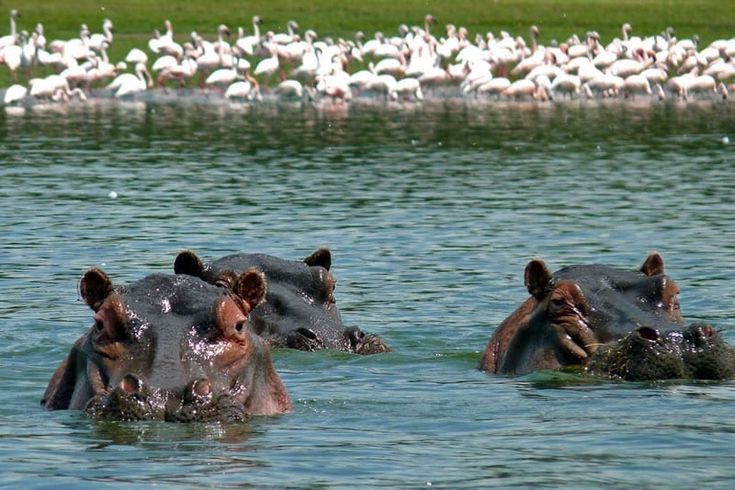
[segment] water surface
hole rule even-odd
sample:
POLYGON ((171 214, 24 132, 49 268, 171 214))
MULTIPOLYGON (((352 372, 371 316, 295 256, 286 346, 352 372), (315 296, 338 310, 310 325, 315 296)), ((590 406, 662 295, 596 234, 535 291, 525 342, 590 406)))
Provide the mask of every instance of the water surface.
POLYGON ((735 343, 735 165, 732 103, 481 103, 445 100, 406 105, 357 101, 349 106, 276 104, 240 105, 200 99, 192 101, 101 101, 65 106, 38 106, 0 112, 0 320, 0 378, 5 394, 0 410, 0 487, 37 487, 121 485, 250 486, 534 486, 728 486, 735 478, 735 383, 649 385, 591 382, 563 373, 509 377, 488 375, 475 369, 492 329, 526 297, 522 271, 529 258, 542 257, 553 270, 571 263, 596 262, 637 269, 652 249, 663 253, 668 271, 682 287, 682 308, 687 319, 711 322, 735 343), (52 371, 93 320, 77 291, 78 278, 91 266, 102 266, 117 284, 135 280, 151 272, 170 271, 176 252, 188 247, 208 259, 237 251, 262 252, 297 260, 321 246, 330 246, 343 320, 384 336, 396 352, 367 358, 336 352, 307 353, 277 350, 273 358, 294 402, 294 413, 233 426, 94 422, 77 412, 41 410, 38 403, 52 371))

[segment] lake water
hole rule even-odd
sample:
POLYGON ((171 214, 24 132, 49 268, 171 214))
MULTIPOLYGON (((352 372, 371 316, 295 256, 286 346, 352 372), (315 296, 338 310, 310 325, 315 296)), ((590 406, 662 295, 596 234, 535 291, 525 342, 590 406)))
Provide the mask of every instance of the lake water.
POLYGON ((526 297, 522 271, 530 258, 541 256, 553 270, 567 264, 597 262, 633 269, 639 267, 649 251, 659 250, 682 290, 682 308, 687 319, 712 322, 733 343, 735 335, 735 105, 710 101, 685 104, 644 102, 479 103, 448 99, 414 105, 358 100, 348 106, 283 104, 233 105, 201 98, 186 101, 92 102, 67 106, 37 106, 0 112, 0 380, 4 393, 0 407, 0 486, 20 488, 127 486, 193 487, 380 486, 405 488, 517 486, 728 487, 735 483, 735 383, 643 384, 586 381, 570 374, 538 373, 521 377, 492 376, 474 369, 493 329, 526 297), (396 352, 368 357, 332 352, 274 351, 274 362, 294 401, 294 413, 238 424, 98 423, 74 411, 46 412, 38 404, 49 378, 72 344, 92 324, 92 315, 77 293, 78 278, 91 266, 102 266, 117 284, 136 280, 151 272, 170 271, 176 252, 189 247, 207 259, 238 251, 269 253, 291 259, 303 258, 320 245, 332 248, 337 302, 345 322, 382 335, 396 352))

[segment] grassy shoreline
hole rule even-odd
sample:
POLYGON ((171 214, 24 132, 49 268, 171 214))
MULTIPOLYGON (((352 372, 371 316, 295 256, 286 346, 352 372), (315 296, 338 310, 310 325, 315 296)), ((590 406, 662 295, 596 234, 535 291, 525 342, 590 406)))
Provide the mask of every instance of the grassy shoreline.
MULTIPOLYGON (((327 37, 353 39, 356 31, 361 30, 370 38, 377 30, 393 36, 401 23, 420 25, 425 14, 430 13, 439 19, 434 31, 438 37, 444 34, 444 26, 449 23, 467 27, 473 40, 476 33, 507 31, 527 38, 529 27, 535 23, 541 29, 540 42, 547 44, 554 40, 562 41, 574 34, 582 36, 589 30, 597 30, 605 43, 620 35, 620 26, 627 21, 633 26, 633 34, 643 36, 657 34, 672 25, 678 38, 688 38, 697 33, 704 46, 715 39, 735 37, 735 10, 725 2, 710 0, 689 1, 685 0, 647 1, 625 0, 496 0, 492 1, 460 0, 445 2, 426 0, 373 0, 366 2, 326 0, 269 2, 262 0, 236 0, 184 1, 166 5, 145 0, 74 1, 25 0, 21 2, 0 2, 0 11, 6 20, 0 22, 0 36, 10 31, 6 13, 12 8, 20 8, 19 30, 31 31, 38 22, 43 23, 48 41, 78 37, 80 24, 86 23, 92 32, 100 32, 103 18, 110 18, 115 24, 115 38, 109 54, 112 61, 120 61, 131 48, 138 47, 148 52, 147 43, 154 29, 163 29, 164 18, 173 21, 176 39, 181 42, 187 40, 191 31, 196 31, 213 40, 218 24, 227 24, 236 37, 237 27, 242 26, 248 34, 252 31, 251 21, 252 15, 261 15, 264 19, 262 30, 284 31, 287 21, 294 18, 302 30, 314 28, 321 38, 327 37)), ((0 84, 7 85, 7 71, 0 73, 0 84)))

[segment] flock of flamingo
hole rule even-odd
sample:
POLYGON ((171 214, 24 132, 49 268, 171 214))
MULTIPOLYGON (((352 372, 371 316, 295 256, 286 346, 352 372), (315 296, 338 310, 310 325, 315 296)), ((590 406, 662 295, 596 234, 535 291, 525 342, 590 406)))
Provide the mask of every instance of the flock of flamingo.
POLYGON ((128 97, 156 88, 166 92, 195 84, 208 93, 221 93, 226 99, 261 100, 263 93, 294 100, 326 98, 347 102, 356 94, 370 94, 390 100, 424 99, 424 94, 453 86, 454 93, 480 98, 549 100, 566 98, 671 97, 686 100, 696 97, 725 98, 735 87, 735 39, 717 40, 702 48, 697 39, 676 39, 671 28, 658 35, 646 37, 631 36, 631 25, 622 25, 622 35, 605 45, 594 30, 547 47, 538 43, 539 28, 532 25, 528 42, 521 36, 513 37, 508 32, 478 34, 471 40, 466 29, 449 24, 438 38, 431 32, 437 19, 427 14, 423 26, 400 25, 397 36, 388 37, 377 31, 372 39, 357 31, 354 40, 320 39, 312 29, 299 34, 297 22, 289 21, 286 32, 260 32, 261 17, 252 18, 252 34, 239 27, 236 40, 228 41, 231 32, 225 24, 218 27, 216 40, 210 41, 193 31, 182 45, 175 40, 171 21, 164 21, 165 33, 155 32, 146 49, 133 48, 122 61, 113 64, 106 54, 113 42, 113 22, 105 19, 101 33, 93 33, 83 24, 77 39, 47 41, 41 23, 30 33, 16 30, 17 9, 10 12, 10 35, 0 37, 0 59, 16 82, 19 70, 29 78, 27 85, 16 83, 5 90, 3 100, 6 105, 23 104, 38 100, 51 101, 86 100, 90 94, 111 94, 117 98, 128 97), (51 75, 32 78, 32 70, 39 69, 51 75))

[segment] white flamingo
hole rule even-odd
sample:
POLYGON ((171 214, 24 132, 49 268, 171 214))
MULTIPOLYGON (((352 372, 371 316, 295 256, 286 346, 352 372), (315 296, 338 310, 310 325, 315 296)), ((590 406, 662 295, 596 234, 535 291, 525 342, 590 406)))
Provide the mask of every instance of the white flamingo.
POLYGON ((4 94, 3 101, 5 105, 10 105, 15 104, 21 102, 25 98, 28 93, 28 90, 24 85, 14 84, 9 87, 4 94))
POLYGON ((117 76, 106 88, 114 91, 114 95, 118 98, 142 92, 148 89, 152 84, 147 68, 143 63, 138 63, 135 67, 135 74, 127 73, 117 76))
POLYGON ((234 48, 238 55, 242 56, 243 55, 253 56, 255 47, 259 45, 261 40, 260 31, 260 25, 262 21, 261 17, 256 15, 252 19, 253 31, 253 35, 242 37, 237 40, 234 48))
POLYGON ((16 44, 18 41, 17 36, 16 19, 21 16, 17 9, 12 9, 9 16, 10 24, 10 34, 5 36, 0 37, 0 49, 4 48, 4 47, 16 44))
POLYGON ((280 64, 277 56, 275 51, 272 46, 269 45, 270 57, 264 59, 259 62, 256 66, 254 71, 254 75, 257 76, 261 75, 270 78, 279 68, 280 64))
POLYGON ((417 100, 423 100, 424 98, 419 80, 412 78, 405 78, 396 82, 391 89, 389 93, 389 97, 394 100, 398 100, 400 98, 406 98, 413 97, 417 100))
POLYGON ((183 56, 184 50, 182 46, 174 40, 172 22, 167 19, 164 21, 165 33, 162 35, 155 31, 154 36, 148 43, 149 49, 153 52, 157 54, 173 56, 178 60, 183 56))
POLYGON ((289 99, 302 99, 304 94, 304 90, 303 86, 299 81, 290 79, 281 82, 275 87, 274 92, 280 96, 289 99))
POLYGON ((98 33, 92 34, 89 39, 89 48, 94 50, 100 53, 105 41, 108 45, 111 45, 113 41, 113 31, 114 27, 112 21, 109 19, 104 19, 102 26, 102 34, 98 33))
POLYGON ((649 80, 641 74, 634 74, 625 78, 623 86, 623 90, 626 97, 636 96, 636 94, 645 95, 651 95, 652 91, 649 80))

